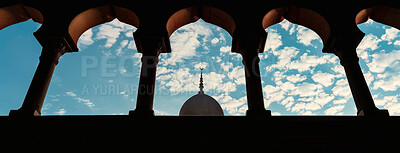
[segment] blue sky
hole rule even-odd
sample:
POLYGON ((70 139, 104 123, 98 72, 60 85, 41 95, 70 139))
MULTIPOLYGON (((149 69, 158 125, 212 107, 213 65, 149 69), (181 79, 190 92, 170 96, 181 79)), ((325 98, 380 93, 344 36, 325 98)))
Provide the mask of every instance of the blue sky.
MULTIPOLYGON (((136 28, 116 20, 94 27, 85 32, 78 41, 79 53, 68 53, 62 56, 53 76, 42 111, 42 115, 115 114, 126 114, 135 108, 141 56, 137 51, 132 35, 136 28)), ((280 23, 267 28, 268 36, 264 53, 259 54, 265 107, 272 111, 273 115, 356 115, 356 110, 344 72, 338 58, 332 54, 326 54, 321 52, 323 46, 320 38, 311 30, 302 26, 296 25, 285 20, 280 23)), ((205 67, 204 78, 205 93, 215 98, 221 105, 226 115, 244 115, 247 109, 244 71, 239 54, 229 52, 232 39, 226 30, 200 20, 184 26, 174 32, 170 38, 172 50, 171 54, 161 54, 157 72, 156 90, 154 108, 156 115, 177 115, 182 104, 190 97, 198 92, 200 66, 205 67)), ((370 88, 376 104, 379 108, 388 109, 391 115, 400 115, 399 95, 400 79, 400 43, 399 30, 370 20, 358 26, 366 35, 357 50, 360 60, 360 64, 370 88)), ((8 115, 9 110, 20 108, 39 60, 41 47, 32 35, 41 25, 30 20, 0 30, 0 69, 4 72, 0 76, 0 115, 8 115)))

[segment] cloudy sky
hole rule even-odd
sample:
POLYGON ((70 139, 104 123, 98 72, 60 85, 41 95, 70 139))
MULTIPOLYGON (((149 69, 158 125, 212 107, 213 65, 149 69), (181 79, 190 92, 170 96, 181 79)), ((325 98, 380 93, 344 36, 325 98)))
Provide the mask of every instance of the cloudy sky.
MULTIPOLYGON (((136 28, 116 20, 88 29, 80 38, 78 44, 80 51, 76 53, 68 53, 62 56, 53 76, 42 111, 42 115, 113 114, 126 114, 135 108, 139 76, 141 55, 137 51, 132 35, 136 28)), ((264 53, 259 54, 264 100, 266 108, 272 111, 273 115, 356 115, 356 110, 344 72, 338 58, 332 54, 322 54, 322 43, 320 38, 311 30, 302 26, 293 24, 285 20, 280 23, 267 28, 268 36, 264 53)), ((205 67, 204 78, 205 93, 215 98, 221 105, 226 115, 244 115, 247 109, 244 70, 241 62, 242 58, 239 54, 230 52, 232 37, 223 29, 200 20, 184 26, 174 32, 170 38, 172 50, 171 54, 161 54, 157 72, 156 90, 154 108, 156 115, 177 115, 183 103, 189 98, 198 92, 199 76, 200 72, 199 67, 205 67)), ((379 108, 388 109, 391 115, 400 115, 399 91, 400 81, 400 43, 399 30, 370 20, 358 26, 366 35, 357 50, 361 66, 374 98, 376 104, 379 108)), ((4 72, 0 76, 0 115, 8 115, 9 110, 20 108, 38 63, 41 47, 32 35, 41 25, 30 20, 25 22, 10 26, 0 31, 0 69, 4 72)))

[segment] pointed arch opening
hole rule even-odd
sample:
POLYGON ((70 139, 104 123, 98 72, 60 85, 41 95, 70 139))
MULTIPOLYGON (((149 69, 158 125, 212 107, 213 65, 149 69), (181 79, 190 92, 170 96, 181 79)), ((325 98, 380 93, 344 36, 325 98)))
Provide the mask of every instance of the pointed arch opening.
POLYGON ((263 19, 262 24, 264 28, 265 29, 272 25, 279 23, 285 19, 293 23, 301 25, 306 27, 314 31, 321 39, 324 45, 327 43, 330 33, 330 27, 328 22, 327 21, 323 16, 316 12, 312 10, 295 6, 291 5, 274 9, 270 11, 265 15, 263 19))
POLYGON ((400 21, 396 19, 400 18, 400 9, 392 8, 384 5, 380 5, 363 9, 356 15, 355 22, 360 30, 366 34, 356 49, 359 58, 359 62, 372 95, 376 106, 380 109, 387 109, 392 117, 400 115, 400 110, 398 109, 400 105, 397 99, 399 99, 400 85, 398 82, 400 74, 399 68, 400 66, 400 36, 399 38, 400 30, 400 21))
POLYGON ((182 9, 172 15, 167 22, 166 28, 168 32, 168 35, 171 36, 174 31, 183 26, 187 24, 195 22, 200 19, 200 18, 206 22, 216 25, 224 29, 232 36, 234 31, 235 31, 236 26, 234 21, 232 17, 227 13, 220 9, 203 5, 201 6, 195 6, 182 9))
POLYGON ((69 26, 68 31, 75 44, 77 44, 80 37, 85 31, 93 27, 104 23, 109 22, 116 18, 120 21, 133 26, 137 28, 139 27, 139 19, 137 15, 135 13, 128 9, 122 7, 110 5, 104 5, 106 6, 102 6, 94 8, 89 9, 77 15, 71 22, 69 26))
POLYGON ((348 88, 344 72, 341 68, 338 58, 332 54, 324 54, 321 50, 329 38, 330 28, 327 22, 323 16, 311 10, 294 6, 287 6, 274 9, 268 12, 264 17, 262 24, 268 33, 265 49, 264 53, 259 54, 260 60, 260 68, 261 76, 272 76, 270 77, 262 77, 262 82, 265 107, 277 115, 351 115, 354 113, 353 108, 353 103, 348 102, 351 97, 351 93, 348 88))
POLYGON ((219 103, 223 110, 225 115, 243 115, 247 109, 245 89, 244 69, 241 63, 241 57, 239 54, 231 53, 232 36, 235 29, 233 18, 223 11, 219 9, 206 6, 195 6, 180 10, 172 15, 168 21, 166 26, 170 39, 172 52, 168 54, 161 54, 159 63, 157 67, 156 92, 155 97, 154 110, 156 115, 178 115, 185 101, 199 92, 200 67, 204 68, 203 74, 204 80, 204 93, 212 97, 219 103))

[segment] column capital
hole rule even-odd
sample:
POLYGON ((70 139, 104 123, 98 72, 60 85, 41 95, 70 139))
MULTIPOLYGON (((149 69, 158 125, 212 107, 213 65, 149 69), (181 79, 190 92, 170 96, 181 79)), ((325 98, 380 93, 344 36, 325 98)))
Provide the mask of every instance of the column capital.
POLYGON ((143 54, 143 56, 157 56, 161 53, 170 53, 171 49, 168 34, 166 33, 160 34, 156 34, 148 32, 139 29, 133 33, 134 38, 135 42, 138 52, 143 54))
POLYGON ((57 45, 57 48, 66 52, 76 52, 80 49, 77 48, 77 46, 69 34, 54 35, 49 32, 39 31, 39 30, 33 33, 35 37, 44 49, 45 48, 52 47, 56 47, 57 45))
POLYGON ((258 64, 260 61, 260 59, 258 55, 258 52, 252 51, 254 52, 250 51, 246 51, 248 52, 242 52, 241 54, 243 59, 242 60, 243 65, 246 66, 250 66, 256 64, 258 64))
POLYGON ((235 31, 232 42, 232 52, 234 52, 244 54, 248 54, 245 52, 249 52, 251 53, 253 52, 260 53, 264 52, 265 44, 267 38, 267 34, 265 31, 261 32, 251 35, 246 35, 242 34, 239 32, 235 31))
POLYGON ((337 51, 333 52, 340 60, 340 64, 344 66, 348 64, 353 63, 354 65, 354 63, 358 64, 359 60, 358 56, 355 50, 349 50, 342 49, 338 50, 335 50, 337 51))
POLYGON ((45 47, 44 45, 41 54, 39 58, 40 62, 49 62, 53 64, 57 65, 59 61, 58 61, 61 56, 67 52, 68 52, 66 44, 61 40, 53 40, 53 41, 46 43, 45 47))
POLYGON ((358 63, 359 59, 357 54, 356 49, 361 41, 362 39, 362 37, 337 37, 339 38, 335 38, 332 48, 332 53, 339 57, 340 61, 340 63, 344 66, 343 64, 352 63, 358 63))

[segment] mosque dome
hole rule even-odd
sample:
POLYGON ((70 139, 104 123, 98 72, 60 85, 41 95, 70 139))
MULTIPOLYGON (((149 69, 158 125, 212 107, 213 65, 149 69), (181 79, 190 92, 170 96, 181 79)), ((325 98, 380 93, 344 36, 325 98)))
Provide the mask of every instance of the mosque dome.
POLYGON ((203 82, 202 73, 201 71, 200 84, 200 91, 195 95, 188 99, 183 105, 179 113, 179 116, 224 116, 223 110, 219 104, 215 99, 208 95, 203 93, 203 82))
POLYGON ((179 113, 180 116, 224 116, 223 111, 221 107, 217 101, 215 99, 208 95, 203 93, 198 93, 187 100, 183 105, 179 113))

